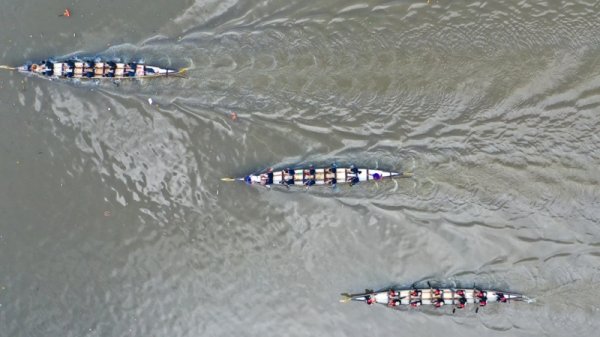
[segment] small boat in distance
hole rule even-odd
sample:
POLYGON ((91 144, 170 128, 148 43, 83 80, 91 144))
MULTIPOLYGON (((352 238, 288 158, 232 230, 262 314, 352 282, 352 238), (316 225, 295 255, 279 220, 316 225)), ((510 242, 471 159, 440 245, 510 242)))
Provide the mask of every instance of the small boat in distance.
POLYGON ((359 183, 359 182, 376 181, 393 178, 408 177, 412 176, 412 173, 386 171, 382 170, 365 168, 358 168, 353 165, 349 167, 336 167, 335 165, 328 168, 316 168, 312 166, 305 168, 288 168, 281 170, 277 170, 269 169, 265 172, 253 174, 238 178, 222 178, 221 181, 237 181, 244 182, 250 185, 256 184, 268 187, 277 185, 286 187, 301 186, 309 187, 314 185, 325 186, 333 186, 339 184, 348 184, 351 186, 359 183))
POLYGON ((395 289, 393 288, 388 290, 376 291, 365 289, 365 293, 355 294, 343 293, 340 302, 345 303, 352 301, 364 302, 370 305, 377 304, 381 304, 391 308, 410 307, 414 308, 424 305, 431 305, 437 308, 448 305, 453 307, 453 312, 457 309, 464 309, 468 304, 472 304, 477 307, 476 311, 490 303, 508 303, 518 301, 533 302, 533 300, 521 294, 494 290, 485 290, 474 288, 453 289, 451 288, 429 288, 395 289))
POLYGON ((6 66, 0 66, 1 69, 16 70, 19 72, 29 74, 48 79, 68 79, 93 80, 108 79, 112 80, 127 79, 139 79, 163 77, 184 77, 185 68, 177 70, 147 65, 143 63, 125 63, 112 61, 71 59, 61 60, 62 61, 45 60, 38 63, 28 64, 15 68, 6 66))

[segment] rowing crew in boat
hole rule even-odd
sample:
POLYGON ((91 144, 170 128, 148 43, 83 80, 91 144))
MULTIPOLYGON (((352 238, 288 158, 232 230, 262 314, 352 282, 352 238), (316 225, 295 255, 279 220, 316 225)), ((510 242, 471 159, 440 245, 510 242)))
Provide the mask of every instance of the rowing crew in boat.
MULTIPOLYGON (((303 170, 303 184, 308 188, 316 184, 316 170, 314 165, 310 165, 308 169, 303 170)), ((335 187, 337 183, 336 172, 337 174, 337 167, 334 163, 330 168, 324 170, 324 180, 325 184, 335 187)), ((295 170, 290 168, 283 169, 283 177, 280 183, 288 187, 295 184, 295 170)), ((269 168, 266 174, 261 174, 261 184, 267 186, 273 184, 273 169, 269 168)), ((358 170, 352 172, 357 174, 358 170)), ((357 179, 356 183, 358 183, 358 176, 357 179)))
POLYGON ((334 187, 338 184, 348 184, 351 186, 368 181, 374 181, 413 176, 409 173, 386 171, 378 169, 360 168, 353 165, 349 167, 337 167, 335 164, 324 168, 318 168, 312 165, 308 167, 295 169, 289 167, 282 170, 274 170, 271 168, 260 173, 250 174, 242 178, 222 178, 223 181, 241 181, 250 185, 257 184, 270 188, 276 184, 289 188, 293 186, 302 186, 308 188, 315 186, 329 186, 334 187))
POLYGON ((33 74, 48 78, 66 78, 89 79, 102 79, 110 78, 114 79, 129 78, 145 78, 165 76, 182 76, 185 69, 179 71, 170 69, 164 69, 159 67, 146 65, 141 63, 119 63, 112 61, 105 62, 101 61, 84 61, 76 59, 68 59, 61 61, 54 61, 44 60, 37 64, 24 65, 15 69, 21 72, 33 74))
POLYGON ((415 308, 430 305, 435 308, 440 308, 450 306, 453 314, 458 309, 464 309, 469 304, 474 305, 476 314, 482 306, 483 307, 490 303, 526 302, 530 303, 535 301, 521 294, 491 290, 484 290, 473 287, 460 289, 446 288, 434 288, 430 286, 426 288, 399 289, 389 288, 385 290, 375 291, 367 289, 362 293, 353 294, 343 293, 340 302, 345 303, 352 301, 366 302, 368 305, 381 304, 394 309, 398 309, 401 307, 415 308))
MULTIPOLYGON (((435 308, 439 308, 446 304, 444 293, 443 289, 436 288, 430 290, 430 294, 429 301, 435 308)), ((414 308, 421 306, 423 303, 423 297, 422 290, 417 289, 413 289, 408 293, 409 299, 409 305, 414 308)), ((388 300, 387 305, 389 307, 397 307, 402 305, 402 299, 407 296, 400 297, 400 292, 393 289, 390 289, 387 293, 388 300)), ((468 301, 465 290, 461 289, 454 292, 454 293, 458 298, 454 297, 455 308, 464 309, 468 301)), ((477 299, 478 306, 483 307, 487 305, 487 291, 475 289, 473 291, 473 297, 477 299)), ((377 304, 376 293, 367 294, 365 302, 369 305, 377 304)), ((506 303, 507 299, 503 292, 496 292, 496 302, 506 303)))

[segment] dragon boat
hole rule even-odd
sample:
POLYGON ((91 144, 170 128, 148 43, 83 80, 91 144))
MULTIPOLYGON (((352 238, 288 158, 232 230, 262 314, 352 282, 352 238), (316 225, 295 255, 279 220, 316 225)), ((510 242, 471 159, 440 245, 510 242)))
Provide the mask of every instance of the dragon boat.
POLYGON ((437 308, 448 305, 453 307, 453 311, 457 309, 462 309, 470 304, 477 307, 476 311, 490 303, 507 303, 519 301, 531 302, 534 301, 525 296, 517 293, 494 290, 485 290, 474 288, 452 289, 454 288, 428 288, 396 289, 392 288, 387 290, 375 291, 366 289, 364 293, 354 294, 343 293, 340 302, 344 303, 354 301, 367 303, 369 305, 380 304, 392 308, 410 307, 414 308, 424 305, 430 305, 437 308))
POLYGON ((340 184, 345 184, 354 185, 360 182, 379 181, 387 179, 406 177, 412 176, 412 173, 387 171, 376 169, 362 168, 358 168, 354 166, 346 167, 338 167, 334 166, 326 168, 316 168, 311 166, 307 168, 288 168, 281 170, 277 170, 269 169, 266 171, 237 178, 222 178, 221 181, 237 181, 244 182, 250 185, 257 184, 269 187, 278 185, 287 187, 294 186, 328 186, 340 184))
POLYGON ((38 63, 25 64, 19 67, 0 66, 0 68, 10 70, 15 70, 21 73, 29 74, 48 79, 77 79, 84 80, 88 79, 93 80, 109 79, 113 80, 126 79, 139 79, 163 77, 183 77, 186 69, 184 68, 178 70, 149 65, 140 62, 136 63, 125 63, 113 61, 67 59, 63 60, 44 60, 38 63))

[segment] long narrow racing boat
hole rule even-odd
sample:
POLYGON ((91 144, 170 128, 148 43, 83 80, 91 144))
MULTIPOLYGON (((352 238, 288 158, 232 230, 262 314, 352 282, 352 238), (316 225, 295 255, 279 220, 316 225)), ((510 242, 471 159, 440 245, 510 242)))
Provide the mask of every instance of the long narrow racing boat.
POLYGON ((485 306, 489 303, 506 303, 518 301, 522 301, 531 302, 532 300, 522 294, 493 290, 484 290, 472 288, 461 289, 443 288, 433 288, 393 289, 378 291, 366 290, 365 293, 355 294, 343 293, 340 302, 344 303, 352 301, 364 302, 370 305, 381 304, 391 308, 410 307, 418 307, 422 305, 431 305, 437 308, 447 305, 453 306, 455 310, 464 308, 469 304, 477 305, 477 308, 485 306))
POLYGON ((139 79, 163 77, 183 77, 186 70, 185 68, 177 70, 148 65, 141 63, 125 63, 112 61, 71 59, 63 60, 45 60, 38 63, 26 64, 19 67, 0 66, 1 69, 16 70, 19 72, 29 74, 48 79, 79 79, 84 80, 88 79, 92 80, 109 79, 113 80, 122 79, 139 79))
POLYGON ((281 170, 268 169, 267 171, 256 174, 251 174, 244 177, 236 178, 222 178, 221 181, 237 181, 244 182, 251 185, 256 184, 267 186, 277 185, 289 187, 292 186, 311 186, 315 185, 328 186, 340 184, 345 184, 354 185, 360 182, 373 181, 379 181, 386 179, 405 177, 411 177, 412 173, 386 171, 377 169, 359 168, 354 166, 346 167, 340 167, 332 166, 328 168, 316 168, 311 166, 307 168, 288 168, 281 170))

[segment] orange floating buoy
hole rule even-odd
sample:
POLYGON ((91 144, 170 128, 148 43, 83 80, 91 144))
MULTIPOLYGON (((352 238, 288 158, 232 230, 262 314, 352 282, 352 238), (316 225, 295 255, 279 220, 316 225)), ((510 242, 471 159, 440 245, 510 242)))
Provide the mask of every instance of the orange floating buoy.
POLYGON ((66 17, 70 17, 71 15, 71 13, 69 9, 67 8, 66 8, 63 13, 62 16, 66 17))

